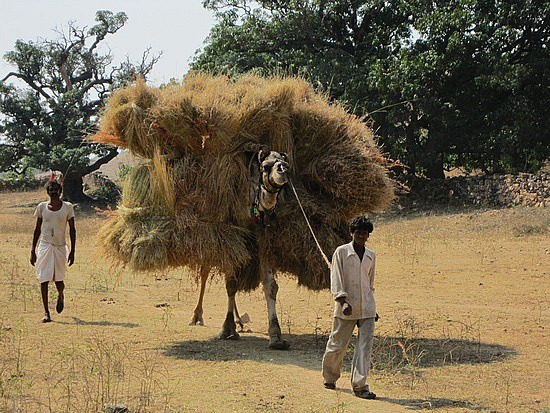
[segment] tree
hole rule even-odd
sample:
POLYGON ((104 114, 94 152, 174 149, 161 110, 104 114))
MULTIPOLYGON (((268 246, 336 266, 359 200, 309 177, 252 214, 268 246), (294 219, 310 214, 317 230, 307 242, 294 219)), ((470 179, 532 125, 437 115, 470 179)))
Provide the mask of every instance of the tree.
POLYGON ((127 60, 117 65, 113 65, 113 58, 110 52, 101 54, 98 49, 107 36, 114 34, 125 25, 127 18, 124 12, 98 11, 95 19, 97 24, 88 29, 78 27, 70 22, 66 32, 58 30, 59 38, 52 40, 40 39, 35 42, 16 41, 14 50, 5 54, 4 59, 17 69, 5 75, 0 82, 0 170, 24 173, 30 168, 64 172, 64 196, 74 202, 88 200, 83 191, 83 177, 117 156, 117 148, 102 145, 92 144, 85 139, 93 129, 103 102, 112 90, 135 80, 137 76, 147 77, 160 56, 151 56, 149 49, 144 52, 140 63, 134 64, 127 60), (24 86, 20 87, 6 82, 15 79, 24 86))
MULTIPOLYGON (((443 177, 443 168, 458 166, 468 169, 479 169, 487 173, 500 172, 537 171, 550 154, 550 148, 545 130, 549 127, 548 108, 536 102, 548 100, 549 94, 543 80, 548 77, 549 56, 546 45, 550 39, 548 21, 548 6, 533 0, 520 5, 513 1, 500 1, 449 0, 439 2, 421 1, 414 5, 417 11, 414 25, 419 37, 407 48, 401 50, 391 68, 385 66, 383 72, 388 74, 379 94, 410 103, 404 107, 392 107, 386 113, 380 132, 385 137, 388 147, 405 152, 404 157, 412 167, 430 177, 443 177)), ((379 78, 384 79, 381 70, 379 78)))
POLYGON ((334 98, 346 103, 357 115, 368 114, 379 134, 379 141, 392 158, 402 160, 414 173, 436 178, 444 177, 444 169, 459 167, 495 172, 533 171, 539 168, 550 153, 546 132, 550 118, 547 106, 536 103, 548 98, 548 89, 543 79, 548 79, 549 7, 546 3, 533 0, 520 4, 512 0, 447 0, 436 2, 426 0, 385 2, 378 0, 267 0, 251 2, 246 0, 208 0, 203 4, 217 13, 218 23, 212 30, 202 53, 196 57, 193 68, 229 73, 240 73, 252 70, 267 74, 277 73, 302 75, 334 98))

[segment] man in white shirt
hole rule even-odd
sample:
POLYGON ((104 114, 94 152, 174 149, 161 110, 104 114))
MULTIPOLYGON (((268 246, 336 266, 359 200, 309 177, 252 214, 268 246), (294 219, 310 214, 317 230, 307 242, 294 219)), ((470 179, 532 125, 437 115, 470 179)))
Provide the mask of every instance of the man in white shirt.
POLYGON ((41 285, 41 292, 45 313, 42 322, 51 322, 51 318, 48 303, 48 285, 50 281, 54 281, 58 292, 56 311, 60 314, 64 308, 64 280, 66 272, 66 262, 71 266, 74 262, 76 235, 73 204, 61 200, 62 186, 58 181, 51 179, 46 186, 46 190, 51 200, 39 203, 34 213, 37 218, 33 238, 30 261, 31 265, 36 266, 36 275, 41 285), (66 231, 67 223, 69 227, 70 242, 71 246, 69 251, 66 244, 66 231), (38 244, 38 255, 35 251, 38 244))
POLYGON ((373 229, 373 225, 367 217, 359 216, 350 221, 349 228, 352 239, 350 243, 339 246, 333 254, 331 265, 331 292, 335 301, 333 325, 326 347, 323 359, 322 370, 325 389, 336 389, 335 383, 340 376, 343 359, 355 326, 359 329, 351 369, 351 383, 354 394, 358 397, 366 399, 375 399, 377 395, 370 391, 366 380, 370 369, 374 332, 374 324, 378 319, 374 295, 375 261, 375 252, 365 247, 366 242, 373 229))

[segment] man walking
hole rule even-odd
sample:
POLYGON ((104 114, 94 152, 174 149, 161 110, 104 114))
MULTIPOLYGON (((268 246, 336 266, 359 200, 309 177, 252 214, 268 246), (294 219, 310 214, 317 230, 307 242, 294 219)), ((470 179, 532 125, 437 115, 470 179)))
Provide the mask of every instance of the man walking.
POLYGON ((30 261, 31 265, 36 266, 36 275, 41 285, 41 294, 45 312, 42 322, 51 322, 51 318, 48 303, 48 283, 54 280, 58 293, 56 308, 57 313, 61 313, 64 308, 64 280, 66 272, 66 262, 70 266, 74 263, 76 234, 73 204, 61 200, 62 187, 60 183, 52 177, 46 186, 46 190, 51 200, 39 203, 34 214, 37 218, 33 238, 30 261), (69 252, 66 244, 66 228, 69 224, 70 246, 69 252), (36 251, 38 245, 38 254, 36 251))
POLYGON ((352 239, 350 243, 339 246, 334 252, 331 265, 331 292, 335 301, 333 325, 326 347, 322 365, 322 371, 325 389, 336 389, 335 383, 340 376, 343 359, 355 326, 359 328, 351 369, 351 383, 354 394, 358 397, 366 399, 376 399, 376 394, 371 392, 366 381, 370 369, 374 332, 374 324, 378 319, 374 297, 375 253, 364 246, 374 226, 367 217, 359 216, 350 221, 349 228, 352 239))

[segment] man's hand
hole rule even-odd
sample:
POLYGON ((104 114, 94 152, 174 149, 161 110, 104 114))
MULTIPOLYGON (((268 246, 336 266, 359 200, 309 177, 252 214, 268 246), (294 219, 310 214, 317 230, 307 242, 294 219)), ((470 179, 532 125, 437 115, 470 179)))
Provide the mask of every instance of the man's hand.
POLYGON ((74 251, 70 251, 69 255, 68 256, 68 260, 69 266, 72 266, 74 262, 74 255, 75 257, 74 251))
POLYGON ((376 313, 375 317, 375 321, 376 323, 379 319, 379 315, 380 314, 376 313))
POLYGON ((34 266, 36 262, 37 259, 36 254, 34 250, 31 251, 30 262, 32 266, 34 266))
POLYGON ((349 303, 345 302, 342 304, 343 314, 347 316, 348 316, 352 314, 352 307, 349 303))

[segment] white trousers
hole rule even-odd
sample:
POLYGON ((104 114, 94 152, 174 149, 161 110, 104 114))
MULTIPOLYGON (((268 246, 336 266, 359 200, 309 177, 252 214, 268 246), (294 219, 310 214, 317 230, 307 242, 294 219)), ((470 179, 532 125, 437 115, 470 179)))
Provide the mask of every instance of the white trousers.
POLYGON ((352 362, 351 373, 351 383, 353 391, 369 390, 366 380, 370 370, 374 333, 375 318, 371 318, 355 320, 345 320, 334 316, 332 329, 326 346, 326 350, 323 357, 322 368, 323 379, 325 383, 335 383, 341 375, 341 369, 344 356, 355 326, 357 325, 358 329, 358 334, 352 362))
POLYGON ((66 269, 68 254, 68 247, 65 245, 57 246, 40 241, 37 250, 37 260, 35 264, 36 274, 37 279, 41 283, 48 281, 60 281, 64 280, 66 273, 66 269))

